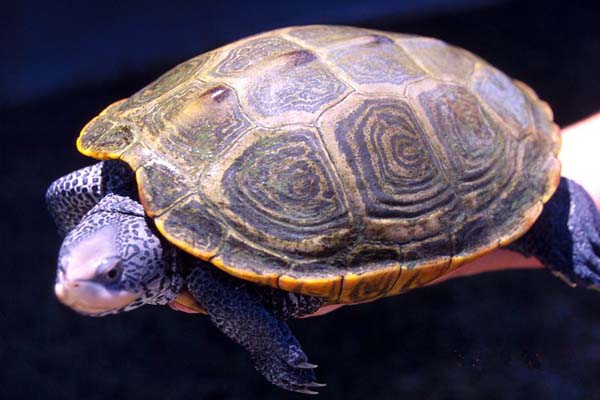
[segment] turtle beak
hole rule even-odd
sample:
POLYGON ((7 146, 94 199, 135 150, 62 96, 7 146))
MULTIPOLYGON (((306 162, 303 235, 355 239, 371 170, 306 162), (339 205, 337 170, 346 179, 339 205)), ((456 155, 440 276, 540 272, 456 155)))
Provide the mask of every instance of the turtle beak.
POLYGON ((89 315, 99 315, 108 313, 122 309, 133 302, 138 296, 137 294, 121 290, 111 290, 100 284, 95 282, 82 280, 70 280, 65 278, 63 273, 59 273, 54 289, 56 296, 62 303, 78 312, 89 315))
POLYGON ((104 228, 95 232, 84 239, 73 243, 64 244, 58 263, 57 275, 54 290, 57 297, 62 303, 78 312, 88 315, 102 315, 118 311, 124 308, 140 297, 139 293, 126 290, 116 282, 109 282, 102 279, 105 272, 118 266, 121 260, 115 247, 113 238, 114 232, 110 229, 104 228))

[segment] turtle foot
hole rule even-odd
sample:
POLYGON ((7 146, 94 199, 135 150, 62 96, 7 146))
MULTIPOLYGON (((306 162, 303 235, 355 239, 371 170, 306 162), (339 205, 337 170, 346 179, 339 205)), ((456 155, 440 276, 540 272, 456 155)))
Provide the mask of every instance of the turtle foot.
POLYGON ((255 367, 268 381, 284 389, 307 394, 316 394, 315 389, 324 385, 315 382, 314 364, 310 364, 298 341, 286 323, 265 307, 255 289, 248 283, 232 277, 212 266, 194 259, 194 267, 188 278, 188 289, 197 302, 205 309, 214 325, 230 338, 242 346, 249 352, 255 367))
POLYGON ((600 290, 600 216, 596 207, 593 201, 587 192, 578 184, 572 181, 567 181, 570 198, 570 206, 568 220, 568 229, 570 233, 573 246, 572 255, 572 270, 565 271, 561 270, 555 272, 568 282, 574 285, 579 285, 596 290, 600 290))
POLYGON ((316 382, 314 370, 316 366, 305 361, 299 363, 283 357, 278 356, 277 352, 264 352, 252 356, 255 368, 271 383, 284 389, 305 394, 318 394, 317 389, 327 385, 316 382))
POLYGON ((591 289, 600 290, 600 216, 594 203, 589 195, 578 183, 562 177, 559 187, 554 195, 545 206, 543 212, 534 225, 525 235, 515 242, 510 244, 508 248, 529 256, 535 256, 556 275, 572 286, 581 286, 591 289))

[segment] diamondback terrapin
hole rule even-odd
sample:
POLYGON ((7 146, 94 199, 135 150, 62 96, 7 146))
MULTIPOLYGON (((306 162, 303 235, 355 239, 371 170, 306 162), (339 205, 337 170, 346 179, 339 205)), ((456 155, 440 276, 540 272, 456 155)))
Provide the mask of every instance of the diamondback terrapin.
POLYGON ((291 390, 312 394, 316 388, 313 367, 283 320, 309 314, 327 304, 354 303, 402 293, 423 285, 502 245, 535 257, 570 282, 598 288, 600 265, 599 217, 591 199, 576 183, 560 178, 559 134, 548 105, 523 83, 512 80, 475 55, 435 39, 340 26, 289 27, 247 38, 201 55, 179 65, 131 97, 112 104, 84 127, 76 144, 82 153, 104 161, 60 178, 48 189, 47 202, 61 233, 66 235, 60 251, 55 292, 62 302, 85 315, 105 315, 149 304, 169 304, 187 290, 218 328, 249 351, 256 369, 275 385, 291 390))

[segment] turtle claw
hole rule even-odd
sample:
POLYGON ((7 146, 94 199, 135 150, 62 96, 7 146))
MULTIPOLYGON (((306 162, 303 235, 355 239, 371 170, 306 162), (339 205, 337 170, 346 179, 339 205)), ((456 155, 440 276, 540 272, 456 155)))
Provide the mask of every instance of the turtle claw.
POLYGON ((320 392, 310 389, 311 388, 319 388, 327 386, 328 385, 316 382, 313 382, 302 385, 306 388, 295 390, 295 391, 299 393, 314 395, 318 395, 319 393, 320 392))
POLYGON ((298 393, 299 393, 311 395, 317 395, 320 393, 315 391, 307 389, 301 389, 296 391, 298 393))
POLYGON ((201 264, 195 267, 188 278, 188 289, 198 303, 204 307, 215 326, 232 339, 241 345, 250 353, 256 370, 273 384, 287 390, 308 394, 318 394, 314 389, 325 385, 315 382, 315 365, 310 363, 300 344, 288 326, 265 308, 254 290, 248 290, 247 285, 212 267, 201 264))
POLYGON ((318 367, 318 365, 307 362, 303 362, 294 366, 297 368, 306 369, 313 369, 318 367))
POLYGON ((317 394, 316 388, 324 387, 326 385, 315 381, 314 367, 307 367, 307 365, 314 365, 307 362, 300 363, 299 366, 293 366, 273 352, 269 354, 261 354, 253 356, 255 368, 271 383, 284 389, 305 394, 317 394))

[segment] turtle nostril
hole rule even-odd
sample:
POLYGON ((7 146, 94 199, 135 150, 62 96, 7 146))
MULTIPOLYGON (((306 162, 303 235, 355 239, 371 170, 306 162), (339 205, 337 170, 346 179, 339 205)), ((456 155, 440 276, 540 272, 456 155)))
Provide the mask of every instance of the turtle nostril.
POLYGON ((74 289, 79 287, 81 285, 75 281, 68 280, 64 280, 62 283, 62 286, 66 289, 74 289))

